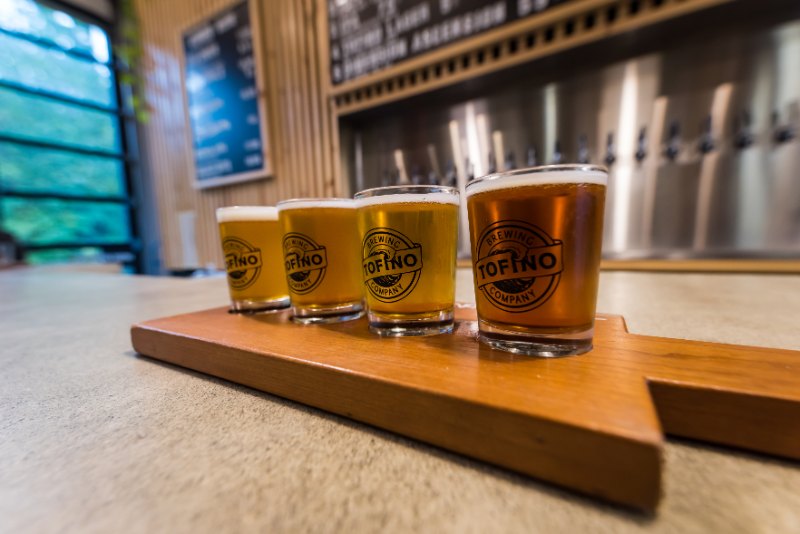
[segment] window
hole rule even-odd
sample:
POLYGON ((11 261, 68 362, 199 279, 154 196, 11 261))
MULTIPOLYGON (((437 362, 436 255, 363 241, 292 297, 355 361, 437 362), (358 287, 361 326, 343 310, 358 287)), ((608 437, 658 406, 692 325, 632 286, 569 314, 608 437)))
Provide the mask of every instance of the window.
POLYGON ((83 259, 125 261, 133 265, 135 258, 133 212, 130 197, 125 137, 125 118, 121 110, 114 62, 106 23, 81 15, 32 0, 0 0, 0 113, 0 229, 12 234, 21 244, 29 262, 79 261, 83 259))

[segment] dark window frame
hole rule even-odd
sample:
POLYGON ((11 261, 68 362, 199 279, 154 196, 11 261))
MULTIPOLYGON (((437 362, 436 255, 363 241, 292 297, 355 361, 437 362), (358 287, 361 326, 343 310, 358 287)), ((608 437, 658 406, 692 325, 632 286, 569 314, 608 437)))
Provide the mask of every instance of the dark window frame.
MULTIPOLYGON (((129 237, 126 243, 99 244, 95 243, 51 243, 44 245, 21 243, 24 250, 35 251, 65 249, 98 248, 106 254, 130 253, 131 261, 125 262, 127 267, 137 273, 143 272, 140 235, 135 197, 134 177, 139 163, 132 153, 135 146, 136 129, 135 118, 127 107, 129 101, 125 97, 119 74, 127 69, 121 64, 115 54, 114 39, 116 32, 116 20, 108 21, 84 10, 57 0, 37 0, 41 5, 63 11, 80 20, 97 26, 105 32, 109 40, 110 58, 108 62, 99 61, 91 55, 80 50, 66 49, 48 39, 0 28, 1 32, 11 37, 29 42, 46 49, 57 50, 80 60, 109 67, 114 75, 115 108, 1 79, 0 87, 17 92, 32 95, 72 107, 93 110, 114 116, 116 120, 120 151, 116 152, 5 134, 0 134, 0 142, 48 149, 83 155, 121 160, 123 168, 124 196, 105 196, 61 194, 56 192, 20 192, 4 190, 0 181, 0 198, 54 199, 69 201, 86 201, 102 203, 119 203, 127 206, 129 237)), ((3 214, 0 208, 0 228, 3 221, 3 214)))

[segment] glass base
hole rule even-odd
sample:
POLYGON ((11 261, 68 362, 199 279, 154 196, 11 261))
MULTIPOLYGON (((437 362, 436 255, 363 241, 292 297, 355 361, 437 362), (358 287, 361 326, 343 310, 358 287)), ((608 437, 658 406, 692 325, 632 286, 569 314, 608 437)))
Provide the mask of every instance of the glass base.
POLYGON ((252 314, 261 313, 268 313, 275 312, 287 309, 290 305, 289 296, 278 299, 266 300, 250 299, 232 300, 230 313, 252 314))
POLYGON ((347 304, 329 307, 315 307, 293 306, 292 311, 293 312, 292 321, 301 324, 328 324, 354 320, 364 316, 365 312, 364 307, 362 302, 356 302, 347 304))
POLYGON ((593 332, 593 326, 583 330, 567 332, 563 331, 546 332, 541 330, 526 332, 514 331, 498 327, 484 321, 479 321, 479 331, 478 340, 491 348, 522 355, 551 358, 583 354, 592 350, 593 332))
POLYGON ((423 336, 452 333, 454 326, 454 319, 453 309, 427 314, 394 314, 388 315, 370 311, 368 315, 369 321, 369 328, 371 332, 383 337, 423 336))

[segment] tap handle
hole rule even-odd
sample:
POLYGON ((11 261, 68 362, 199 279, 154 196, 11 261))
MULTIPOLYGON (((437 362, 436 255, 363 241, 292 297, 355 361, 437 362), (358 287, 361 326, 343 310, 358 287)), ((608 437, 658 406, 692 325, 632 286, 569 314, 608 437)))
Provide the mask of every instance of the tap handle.
POLYGON ((635 155, 637 162, 642 162, 646 158, 647 154, 647 149, 646 151, 647 144, 646 131, 646 127, 642 126, 640 130, 638 137, 637 144, 637 149, 635 155))
POLYGON ((747 110, 743 110, 735 119, 735 131, 734 144, 736 148, 741 149, 747 148, 753 144, 754 137, 750 128, 751 120, 750 114, 747 110))
POLYGON ((611 167, 616 160, 614 138, 612 131, 607 134, 606 149, 606 154, 604 160, 607 166, 611 167))
POLYGON ((784 143, 790 141, 796 137, 796 132, 794 127, 790 124, 780 124, 780 118, 777 110, 772 113, 773 134, 773 138, 776 143, 784 143))
POLYGON ((557 164, 561 163, 563 154, 562 155, 560 141, 557 140, 555 141, 553 159, 552 163, 557 164))
POLYGON ((533 146, 529 146, 527 150, 527 158, 526 163, 528 167, 533 167, 537 165, 537 157, 536 150, 533 146))
POLYGON ((489 152, 488 157, 488 173, 491 174, 497 172, 497 168, 496 161, 494 154, 491 152, 489 152))
POLYGON ((665 153, 666 157, 672 162, 676 159, 680 149, 680 126, 677 121, 673 121, 670 125, 667 147, 665 153))
POLYGON ((704 121, 703 126, 703 132, 699 144, 699 149, 701 153, 706 154, 714 150, 715 146, 712 133, 712 118, 709 114, 704 121))
POLYGON ((506 155, 505 160, 505 169, 508 170, 516 169, 517 167, 515 157, 513 151, 509 150, 506 155))

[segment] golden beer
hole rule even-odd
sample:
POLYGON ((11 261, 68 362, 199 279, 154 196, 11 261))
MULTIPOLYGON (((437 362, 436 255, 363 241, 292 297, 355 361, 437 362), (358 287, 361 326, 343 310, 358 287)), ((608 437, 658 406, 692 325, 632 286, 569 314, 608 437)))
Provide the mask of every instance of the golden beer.
POLYGON ((446 333, 452 331, 455 290, 455 276, 459 196, 454 188, 434 186, 397 186, 367 190, 357 194, 359 230, 361 238, 360 256, 371 331, 380 335, 395 336, 446 333))
POLYGON ((283 234, 282 241, 282 252, 287 282, 295 321, 303 323, 327 323, 359 318, 363 315, 363 286, 361 278, 359 260, 359 242, 355 201, 350 199, 298 199, 278 203, 278 210, 283 234))
POLYGON ((281 239, 282 235, 276 207, 249 206, 221 207, 216 212, 226 266, 228 285, 234 311, 251 312, 280 309, 289 307, 288 289, 283 271, 283 257, 281 249, 281 239))
POLYGON ((607 172, 604 168, 584 165, 554 165, 494 174, 468 184, 466 191, 480 340, 495 348, 539 356, 558 356, 583 353, 591 349, 598 285, 607 172))

